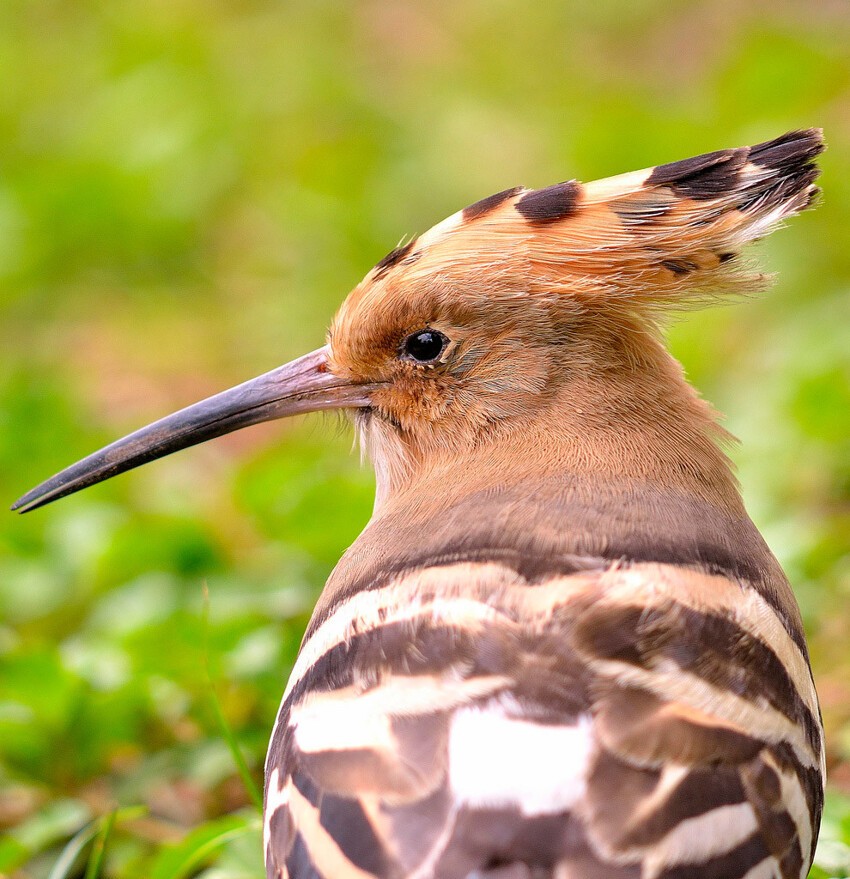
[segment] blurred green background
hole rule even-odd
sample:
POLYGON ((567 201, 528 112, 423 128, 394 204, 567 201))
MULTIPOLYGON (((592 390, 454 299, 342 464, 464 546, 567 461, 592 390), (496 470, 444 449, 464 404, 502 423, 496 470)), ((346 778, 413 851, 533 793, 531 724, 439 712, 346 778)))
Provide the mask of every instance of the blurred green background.
MULTIPOLYGON (((850 9, 845 0, 688 3, 635 0, 400 2, 124 0, 109 3, 5 0, 0 11, 0 497, 8 501, 77 457, 173 409, 278 365, 322 343, 324 327, 347 290, 397 242, 486 194, 520 183, 536 187, 574 176, 586 180, 775 136, 793 127, 824 126, 830 148, 823 158, 823 203, 757 248, 778 284, 764 297, 690 316, 669 331, 673 350, 743 444, 733 450, 749 509, 789 573, 804 610, 830 743, 831 799, 816 874, 846 876, 850 862, 850 394, 850 9)), ((256 781, 280 696, 312 604, 335 561, 370 516, 372 480, 333 419, 313 418, 255 428, 175 456, 22 518, 0 514, 0 874, 22 877, 240 877, 261 875, 257 814, 229 747, 237 742, 256 781)))

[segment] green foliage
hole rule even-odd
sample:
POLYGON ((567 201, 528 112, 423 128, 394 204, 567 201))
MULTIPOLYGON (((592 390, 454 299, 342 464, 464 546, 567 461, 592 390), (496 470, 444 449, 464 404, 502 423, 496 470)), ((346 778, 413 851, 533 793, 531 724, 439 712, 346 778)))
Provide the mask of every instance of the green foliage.
MULTIPOLYGON (((671 344, 699 388, 728 416, 726 426, 744 442, 733 450, 750 510, 795 583, 809 630, 830 742, 831 789, 816 877, 850 875, 850 627, 844 605, 850 590, 850 77, 850 22, 841 3, 750 4, 571 0, 394 4, 385 0, 206 3, 13 1, 0 7, 0 490, 8 502, 55 470, 147 421, 319 346, 333 309, 359 277, 405 235, 421 231, 465 204, 516 183, 543 185, 572 176, 589 179, 775 136, 791 127, 823 125, 830 148, 823 158, 824 204, 763 244, 762 258, 780 277, 770 295, 688 317, 670 329, 671 344)), ((373 482, 333 420, 259 427, 176 456, 22 518, 0 517, 0 872, 20 879, 202 876, 229 879, 262 874, 260 832, 251 799, 277 706, 313 602, 336 559, 369 517, 373 482)))

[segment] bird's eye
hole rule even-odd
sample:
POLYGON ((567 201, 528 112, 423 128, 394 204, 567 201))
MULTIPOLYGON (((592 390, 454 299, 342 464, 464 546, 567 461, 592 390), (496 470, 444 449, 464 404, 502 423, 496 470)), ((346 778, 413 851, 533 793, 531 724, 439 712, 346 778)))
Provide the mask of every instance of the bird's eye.
POLYGON ((402 356, 420 363, 431 363, 437 360, 445 349, 449 342, 448 338, 438 331, 430 329, 424 329, 409 335, 403 342, 401 348, 402 356))

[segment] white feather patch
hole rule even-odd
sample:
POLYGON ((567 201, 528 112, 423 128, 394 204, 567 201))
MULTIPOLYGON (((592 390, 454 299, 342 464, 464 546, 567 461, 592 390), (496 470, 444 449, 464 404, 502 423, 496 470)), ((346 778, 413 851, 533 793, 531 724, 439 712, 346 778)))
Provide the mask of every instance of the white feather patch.
POLYGON ((744 879, 773 879, 780 874, 780 869, 777 860, 773 857, 768 857, 752 868, 741 878, 744 879))
POLYGON ((698 816, 680 821, 651 851, 644 866, 645 874, 652 878, 672 865, 693 864, 720 856, 730 851, 747 839, 758 827, 753 808, 748 802, 718 807, 698 816))
POLYGON ((568 810, 585 795, 586 774, 593 743, 590 717, 581 717, 575 725, 551 725, 506 717, 503 705, 492 703, 486 708, 468 708, 457 711, 452 721, 449 744, 449 775, 452 791, 460 803, 472 806, 495 807, 517 806, 524 815, 552 814, 568 810))
POLYGON ((653 167, 588 182, 583 185, 585 199, 586 203, 601 203, 611 199, 624 196, 641 190, 655 169, 653 167))
POLYGON ((417 249, 422 249, 433 245, 450 233, 460 227, 463 223, 463 211, 458 211, 440 222, 418 237, 417 242, 417 249))
POLYGON ((395 744, 391 728, 391 717, 411 717, 443 711, 492 693, 510 683, 508 678, 501 676, 482 676, 456 680, 446 676, 395 676, 383 684, 367 691, 354 687, 323 693, 309 693, 300 704, 293 706, 289 721, 295 730, 295 742, 303 753, 346 750, 369 749, 392 751, 395 744))
MULTIPOLYGON (((767 761, 772 763, 778 772, 782 791, 781 800, 794 823, 798 831, 800 847, 803 854, 803 863, 799 879, 804 879, 808 871, 808 853, 811 849, 813 828, 808 805, 798 775, 792 770, 785 771, 779 770, 772 758, 766 757, 767 761)), ((825 776, 822 769, 821 780, 825 776)))

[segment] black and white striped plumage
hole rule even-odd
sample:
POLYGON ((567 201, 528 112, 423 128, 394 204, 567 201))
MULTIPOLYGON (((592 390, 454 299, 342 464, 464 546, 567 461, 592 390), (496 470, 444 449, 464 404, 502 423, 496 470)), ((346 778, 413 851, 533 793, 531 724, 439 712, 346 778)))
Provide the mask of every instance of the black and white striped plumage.
POLYGON ((340 597, 324 602, 306 637, 276 724, 267 764, 266 849, 269 876, 295 879, 509 877, 688 879, 805 877, 813 852, 823 795, 823 747, 817 702, 798 618, 785 613, 789 587, 750 521, 727 519, 673 494, 657 496, 647 508, 600 485, 598 506, 589 511, 567 480, 545 487, 519 485, 445 510, 412 552, 396 555, 389 549, 400 522, 381 520, 366 529, 353 556, 354 578, 342 564, 328 587, 340 597), (520 522, 563 523, 563 531, 533 534, 514 527, 520 522), (570 530, 570 524, 590 521, 593 531, 570 530), (657 542, 660 524, 670 539, 657 542))

